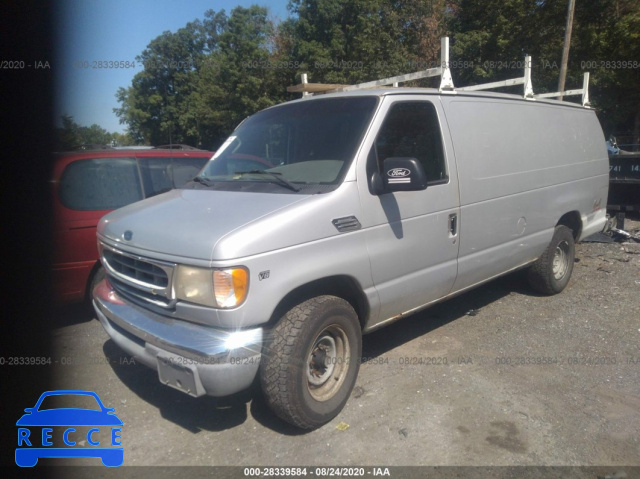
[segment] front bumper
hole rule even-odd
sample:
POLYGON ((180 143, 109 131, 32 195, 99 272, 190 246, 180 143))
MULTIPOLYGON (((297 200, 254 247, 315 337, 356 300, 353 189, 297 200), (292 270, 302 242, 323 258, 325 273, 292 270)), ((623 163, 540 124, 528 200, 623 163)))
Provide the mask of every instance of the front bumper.
POLYGON ((113 341, 125 351, 147 366, 158 371, 160 382, 196 397, 204 395, 224 396, 249 388, 257 373, 261 355, 263 332, 262 328, 237 331, 223 330, 162 316, 126 301, 119 296, 106 278, 93 290, 93 304, 99 320, 113 341))

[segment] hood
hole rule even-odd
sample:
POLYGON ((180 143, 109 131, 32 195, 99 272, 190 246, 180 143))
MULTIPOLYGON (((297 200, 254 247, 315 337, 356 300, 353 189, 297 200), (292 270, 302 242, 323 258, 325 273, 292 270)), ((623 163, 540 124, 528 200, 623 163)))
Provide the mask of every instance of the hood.
POLYGON ((304 195, 239 192, 206 190, 172 190, 172 191, 123 207, 103 217, 98 226, 98 233, 112 243, 124 245, 128 248, 200 260, 213 260, 213 250, 218 241, 226 235, 256 220, 296 203, 302 202, 310 196, 304 195), (125 240, 125 232, 130 232, 130 239, 125 240))

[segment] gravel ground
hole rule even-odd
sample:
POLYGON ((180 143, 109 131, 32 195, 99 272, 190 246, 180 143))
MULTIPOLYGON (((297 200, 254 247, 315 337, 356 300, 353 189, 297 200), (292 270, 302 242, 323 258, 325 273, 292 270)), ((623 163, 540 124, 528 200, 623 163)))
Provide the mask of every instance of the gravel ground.
MULTIPOLYGON (((85 389, 94 391, 124 422, 125 465, 187 465, 298 466, 375 465, 594 466, 640 466, 640 243, 579 243, 572 280, 564 293, 549 298, 532 293, 522 273, 514 273, 364 337, 363 362, 355 390, 340 416, 314 432, 301 433, 271 415, 257 387, 229 398, 192 398, 160 384, 155 373, 124 354, 108 337, 99 323, 80 308, 70 308, 54 313, 52 364, 49 368, 53 389, 85 389)), ((627 230, 640 229, 638 218, 626 222, 627 230)), ((98 460, 88 459, 71 463, 99 464, 98 460)))

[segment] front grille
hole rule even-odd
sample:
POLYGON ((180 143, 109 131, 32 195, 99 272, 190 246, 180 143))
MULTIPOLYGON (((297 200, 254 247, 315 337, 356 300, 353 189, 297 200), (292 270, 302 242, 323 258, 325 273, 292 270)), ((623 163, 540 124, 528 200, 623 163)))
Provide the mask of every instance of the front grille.
POLYGON ((100 245, 102 262, 113 286, 120 292, 131 298, 165 308, 172 308, 175 303, 171 289, 173 272, 177 265, 161 261, 142 257, 129 253, 123 252, 115 248, 102 244, 100 245))
POLYGON ((166 288, 168 284, 168 275, 163 269, 153 264, 143 260, 132 257, 119 254, 109 250, 103 250, 103 256, 113 270, 122 275, 133 280, 161 288, 166 288))
POLYGON ((147 292, 139 288, 133 287, 126 283, 117 279, 113 276, 109 277, 111 285, 118 291, 118 293, 135 302, 146 304, 149 303, 164 309, 169 309, 173 307, 173 303, 168 298, 147 292))

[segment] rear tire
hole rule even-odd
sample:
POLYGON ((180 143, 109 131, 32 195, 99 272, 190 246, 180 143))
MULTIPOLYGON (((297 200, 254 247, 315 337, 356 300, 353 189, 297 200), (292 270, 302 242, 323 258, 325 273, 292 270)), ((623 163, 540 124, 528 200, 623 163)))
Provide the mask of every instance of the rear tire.
POLYGON ((270 337, 264 347, 260 370, 260 379, 262 390, 271 409, 283 420, 302 429, 314 429, 333 419, 343 408, 355 384, 358 372, 361 353, 361 330, 357 315, 351 305, 343 299, 332 296, 320 296, 302 302, 287 312, 271 331, 270 337))
POLYGON ((571 229, 562 225, 558 225, 555 229, 553 237, 549 245, 542 255, 530 268, 528 274, 528 279, 531 286, 536 291, 546 295, 552 295, 560 293, 567 285, 571 276, 573 268, 575 255, 575 245, 573 235, 571 229))

